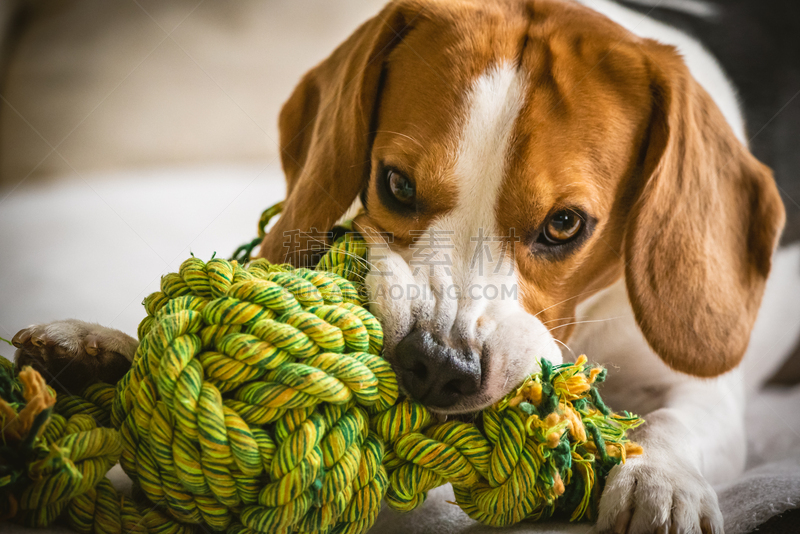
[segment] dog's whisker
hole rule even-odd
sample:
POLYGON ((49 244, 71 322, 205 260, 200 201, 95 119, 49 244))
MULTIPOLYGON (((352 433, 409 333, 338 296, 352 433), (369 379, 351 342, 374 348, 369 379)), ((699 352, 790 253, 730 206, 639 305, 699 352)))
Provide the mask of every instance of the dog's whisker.
POLYGON ((566 317, 556 318, 546 321, 541 322, 542 326, 553 322, 560 321, 570 321, 575 320, 578 318, 575 316, 568 316, 570 317, 566 317))
POLYGON ((590 323, 594 323, 607 322, 612 320, 624 318, 624 316, 618 316, 616 317, 607 318, 603 319, 589 320, 576 321, 556 326, 548 330, 548 334, 549 333, 556 329, 563 328, 568 326, 575 325, 590 323))
MULTIPOLYGON (((346 251, 340 251, 343 255, 350 257, 359 262, 370 268, 375 268, 375 265, 364 258, 354 253, 346 251)), ((311 247, 305 247, 307 248, 298 249, 292 252, 294 253, 313 252, 323 252, 323 250, 311 247)))
POLYGON ((574 351, 564 342, 554 337, 554 341, 564 346, 571 354, 573 358, 574 359, 578 358, 577 357, 574 351))
POLYGON ((567 302, 573 299, 581 297, 581 296, 595 292, 595 290, 586 291, 581 293, 565 299, 552 305, 542 309, 540 311, 533 315, 533 317, 536 317, 542 313, 554 307, 558 306, 567 302))

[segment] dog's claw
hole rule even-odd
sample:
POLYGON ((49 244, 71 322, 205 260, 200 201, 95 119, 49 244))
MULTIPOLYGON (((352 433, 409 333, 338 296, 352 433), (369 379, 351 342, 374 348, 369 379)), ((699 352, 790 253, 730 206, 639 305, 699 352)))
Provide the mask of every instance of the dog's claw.
POLYGON ((31 338, 31 327, 19 331, 14 335, 12 339, 12 343, 15 347, 20 348, 29 342, 31 338))
POLYGON ((99 342, 97 336, 93 335, 87 335, 84 341, 84 349, 86 353, 92 356, 96 356, 101 350, 99 342))
POLYGON ((55 345, 54 341, 52 340, 44 334, 38 334, 31 336, 31 341, 35 347, 51 347, 55 345))

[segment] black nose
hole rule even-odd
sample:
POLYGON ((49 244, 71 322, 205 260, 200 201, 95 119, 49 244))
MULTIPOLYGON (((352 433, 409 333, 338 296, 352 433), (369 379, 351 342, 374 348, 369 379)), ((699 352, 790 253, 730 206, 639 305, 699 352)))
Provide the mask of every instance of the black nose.
POLYGON ((481 382, 481 368, 479 356, 470 350, 462 351, 437 342, 429 332, 415 329, 404 338, 396 347, 396 369, 400 382, 408 394, 414 399, 428 406, 446 408, 455 404, 460 400, 479 391, 481 382))

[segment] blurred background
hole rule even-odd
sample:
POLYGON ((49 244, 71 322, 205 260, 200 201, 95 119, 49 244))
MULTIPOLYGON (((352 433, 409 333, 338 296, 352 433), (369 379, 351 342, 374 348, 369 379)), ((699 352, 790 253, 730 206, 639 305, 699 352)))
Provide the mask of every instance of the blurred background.
MULTIPOLYGON (((227 258, 238 245, 253 238, 261 211, 284 197, 284 184, 278 158, 277 114, 302 74, 333 51, 359 24, 379 11, 386 0, 0 0, 0 337, 8 339, 26 325, 68 318, 94 321, 133 334, 145 314, 140 303, 146 295, 158 289, 161 275, 175 271, 191 253, 206 261, 215 253, 227 258)), ((749 400, 748 427, 755 440, 750 451, 752 465, 783 457, 773 451, 793 451, 791 466, 769 467, 800 489, 800 465, 796 461, 800 432, 787 422, 797 420, 800 389, 749 400)), ((749 474, 754 486, 752 497, 729 498, 742 493, 738 486, 719 490, 722 503, 746 516, 763 494, 762 479, 773 480, 772 472, 749 474)), ((117 484, 130 484, 117 466, 110 477, 117 484)), ((14 348, 0 341, 0 356, 12 359, 14 348)), ((384 515, 378 530, 390 531, 395 518, 384 515)), ((454 510, 448 504, 445 511, 434 508, 419 513, 439 514, 454 510)))
MULTIPOLYGON (((160 276, 175 269, 192 253, 207 261, 213 253, 228 257, 237 245, 254 237, 260 211, 283 197, 284 189, 278 158, 277 115, 301 75, 325 57, 362 22, 377 12, 385 0, 213 0, 0 0, 0 315, 0 337, 8 339, 27 324, 73 317, 113 326, 132 334, 143 315, 141 299, 158 288, 160 276)), ((0 343, 0 355, 12 358, 14 348, 0 343)))

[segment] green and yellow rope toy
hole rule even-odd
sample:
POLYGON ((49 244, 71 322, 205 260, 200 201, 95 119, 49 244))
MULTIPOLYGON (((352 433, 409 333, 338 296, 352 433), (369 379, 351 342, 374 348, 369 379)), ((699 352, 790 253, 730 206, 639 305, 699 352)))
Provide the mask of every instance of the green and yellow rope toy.
POLYGON ((147 315, 138 329, 140 343, 131 370, 117 385, 95 384, 78 396, 55 396, 34 370, 27 369, 17 375, 0 357, 0 424, 0 519, 41 527, 60 519, 81 533, 226 531, 232 533, 365 533, 376 519, 383 500, 395 510, 411 511, 422 503, 428 490, 451 482, 459 506, 475 520, 497 526, 557 516, 577 520, 594 517, 602 482, 612 467, 642 450, 626 438, 626 432, 642 422, 635 415, 610 413, 596 390, 606 371, 588 365, 584 356, 574 363, 553 366, 543 359, 541 371, 471 421, 441 421, 423 406, 401 396, 391 367, 382 357, 382 326, 361 304, 357 285, 365 273, 366 245, 356 233, 347 233, 332 246, 315 270, 296 269, 256 259, 244 267, 238 261, 187 259, 178 271, 162 278, 161 290, 144 299, 147 315), (138 491, 133 499, 119 495, 104 475, 118 460, 138 491))

